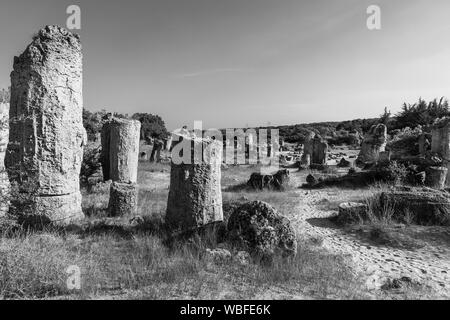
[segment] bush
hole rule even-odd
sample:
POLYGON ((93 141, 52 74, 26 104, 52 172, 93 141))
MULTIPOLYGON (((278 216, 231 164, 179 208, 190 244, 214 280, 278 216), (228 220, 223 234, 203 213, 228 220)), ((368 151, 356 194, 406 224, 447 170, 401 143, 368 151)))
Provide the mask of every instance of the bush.
POLYGON ((395 184, 400 184, 405 182, 408 174, 407 168, 402 164, 395 161, 391 161, 388 165, 384 166, 379 166, 374 169, 374 171, 379 180, 386 182, 391 182, 395 184))
POLYGON ((84 149, 83 160, 81 167, 80 177, 80 181, 81 185, 90 188, 96 182, 91 180, 95 180, 96 176, 100 179, 99 175, 101 174, 101 164, 100 160, 101 154, 101 147, 93 143, 89 143, 84 149))

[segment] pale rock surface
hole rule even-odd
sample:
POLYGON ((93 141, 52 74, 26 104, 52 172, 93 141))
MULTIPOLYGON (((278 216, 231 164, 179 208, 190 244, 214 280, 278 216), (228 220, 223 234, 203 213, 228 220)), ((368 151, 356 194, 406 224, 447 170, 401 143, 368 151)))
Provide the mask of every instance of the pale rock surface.
POLYGON ((34 184, 34 192, 27 207, 37 211, 17 213, 25 215, 43 215, 50 221, 65 223, 82 217, 79 177, 86 135, 82 119, 83 102, 82 95, 82 50, 79 37, 57 26, 47 26, 38 33, 22 55, 14 58, 14 69, 11 75, 11 102, 9 116, 10 133, 5 162, 10 181, 18 184, 20 191, 29 192, 30 183, 34 184))

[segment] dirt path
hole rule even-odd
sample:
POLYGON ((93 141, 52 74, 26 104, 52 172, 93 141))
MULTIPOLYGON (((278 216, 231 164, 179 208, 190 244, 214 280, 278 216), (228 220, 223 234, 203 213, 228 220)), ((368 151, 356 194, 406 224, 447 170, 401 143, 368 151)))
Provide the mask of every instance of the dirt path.
POLYGON ((429 240, 424 247, 412 250, 406 250, 370 244, 339 228, 327 218, 337 212, 321 209, 321 204, 327 201, 337 201, 342 200, 342 193, 323 190, 315 190, 311 191, 299 190, 299 202, 296 208, 288 214, 290 219, 297 225, 300 233, 310 236, 323 238, 323 246, 333 252, 351 256, 357 270, 367 276, 366 286, 370 289, 378 289, 389 279, 399 279, 403 277, 408 277, 430 288, 439 297, 446 298, 450 297, 450 249, 447 244, 440 241, 438 237, 429 240))

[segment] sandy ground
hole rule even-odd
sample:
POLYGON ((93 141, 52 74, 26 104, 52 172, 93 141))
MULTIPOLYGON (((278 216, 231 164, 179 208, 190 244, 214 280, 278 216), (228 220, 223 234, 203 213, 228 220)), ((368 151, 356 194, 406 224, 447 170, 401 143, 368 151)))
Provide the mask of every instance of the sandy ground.
POLYGON ((348 201, 349 197, 355 194, 354 190, 325 189, 321 190, 300 190, 296 191, 299 201, 297 205, 292 211, 284 213, 296 226, 300 234, 323 239, 323 246, 332 252, 350 256, 357 271, 361 272, 366 279, 366 285, 369 290, 379 289, 389 279, 399 279, 403 277, 408 277, 428 287, 437 297, 446 298, 450 297, 450 249, 447 242, 443 241, 442 234, 446 234, 447 240, 450 235, 450 229, 443 227, 417 227, 418 237, 425 229, 428 236, 422 248, 408 250, 376 245, 347 232, 333 223, 328 218, 336 214, 338 210, 321 209, 325 203, 336 203, 348 201))

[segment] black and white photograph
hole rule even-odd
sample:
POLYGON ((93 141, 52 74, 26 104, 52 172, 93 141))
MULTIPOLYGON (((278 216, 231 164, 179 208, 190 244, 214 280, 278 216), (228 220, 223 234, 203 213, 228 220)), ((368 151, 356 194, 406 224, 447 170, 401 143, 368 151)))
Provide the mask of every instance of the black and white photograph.
POLYGON ((242 317, 274 319, 281 315, 283 301, 299 312, 302 301, 374 301, 449 300, 450 287, 450 0, 0 0, 0 300, 83 301, 89 300, 144 301, 165 307, 166 319, 189 319, 242 317))

